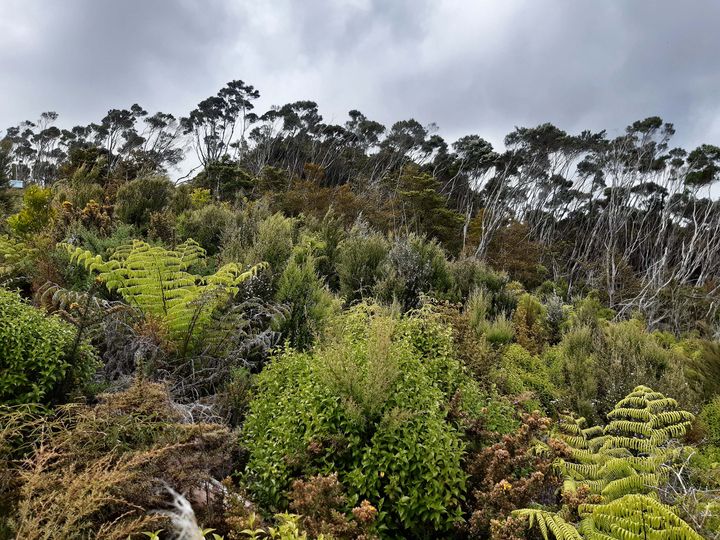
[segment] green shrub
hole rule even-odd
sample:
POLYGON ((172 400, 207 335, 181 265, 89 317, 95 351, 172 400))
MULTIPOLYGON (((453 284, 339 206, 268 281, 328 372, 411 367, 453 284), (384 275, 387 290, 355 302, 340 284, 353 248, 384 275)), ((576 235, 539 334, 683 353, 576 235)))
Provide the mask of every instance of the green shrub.
POLYGON ((36 185, 31 185, 24 190, 23 197, 23 206, 19 213, 10 216, 7 221, 9 228, 15 233, 19 235, 26 235, 36 233, 43 230, 53 219, 54 213, 51 205, 52 199, 52 190, 49 188, 42 188, 36 185))
POLYGON ((10 404, 29 403, 45 403, 62 399, 65 393, 75 386, 84 383, 94 370, 95 361, 91 348, 83 342, 76 343, 77 333, 74 327, 54 316, 46 317, 43 312, 27 304, 15 293, 0 288, 0 403, 10 404))
POLYGON ((491 322, 487 322, 481 326, 481 332, 489 344, 496 345, 496 346, 508 344, 512 342, 515 335, 515 331, 512 322, 502 313, 491 322))
POLYGON ((703 407, 698 417, 701 426, 709 444, 713 446, 720 447, 720 396, 716 396, 715 399, 703 407))
POLYGON ((248 262, 255 263, 264 261, 268 263, 273 273, 278 274, 282 272, 293 250, 295 234, 295 220, 284 216, 279 212, 264 219, 258 223, 254 238, 254 243, 250 252, 250 258, 248 262))
POLYGON ((302 350, 309 348, 315 338, 322 330, 323 325, 335 308, 335 303, 331 294, 326 288, 321 278, 317 275, 315 259, 311 245, 299 245, 294 249, 293 254, 279 278, 276 301, 289 305, 289 314, 281 320, 280 329, 293 347, 302 350))
POLYGON ((178 227, 179 233, 182 239, 192 238, 200 244, 209 254, 213 255, 218 251, 224 231, 233 223, 234 217, 234 213, 227 206, 214 204, 205 206, 182 214, 178 221, 178 227))
POLYGON ((515 337, 518 343, 530 351, 536 353, 540 353, 547 340, 547 311, 538 298, 531 294, 525 292, 518 300, 516 308, 513 314, 513 323, 515 330, 515 337))
POLYGON ((380 279, 375 287, 375 292, 378 298, 387 302, 397 301, 407 310, 417 306, 421 295, 445 291, 449 288, 449 275, 444 251, 435 240, 427 240, 423 237, 412 234, 395 241, 380 268, 380 279))
MULTIPOLYGON (((547 353, 546 361, 553 365, 554 381, 556 386, 566 389, 567 406, 593 421, 601 420, 614 404, 638 385, 649 384, 663 392, 672 393, 687 409, 696 409, 699 397, 685 378, 684 369, 687 360, 677 348, 668 349, 663 347, 641 321, 635 319, 616 323, 606 322, 599 327, 576 326, 564 335, 560 343, 547 353)), ((591 322, 598 320, 591 318, 591 322)))
POLYGON ((148 176, 133 180, 124 184, 118 189, 115 208, 115 215, 122 221, 136 226, 145 231, 150 224, 150 215, 154 212, 161 212, 172 200, 174 185, 166 176, 148 176))
POLYGON ((356 227, 351 232, 350 236, 340 244, 337 264, 340 286, 340 292, 347 302, 357 301, 370 295, 379 277, 381 264, 387 255, 389 247, 387 242, 383 236, 356 227))
POLYGON ((480 414, 483 403, 476 386, 464 373, 452 354, 453 349, 450 329, 423 315, 401 319, 376 313, 374 309, 361 304, 338 319, 326 342, 312 354, 303 354, 289 350, 280 355, 259 375, 256 397, 251 403, 242 438, 249 451, 246 480, 255 498, 274 512, 285 507, 284 494, 294 477, 336 473, 340 482, 347 488, 349 506, 366 499, 379 508, 378 520, 391 536, 432 536, 434 530, 442 536, 459 519, 465 481, 461 466, 463 444, 459 430, 448 421, 446 407, 453 396, 462 395, 461 408, 471 414, 480 414))
MULTIPOLYGON (((559 396, 559 392, 551 382, 549 371, 543 360, 518 344, 511 344, 503 351, 500 368, 495 374, 499 388, 510 394, 521 394, 525 392, 532 392, 545 412, 549 412, 555 410, 555 403, 559 396)), ((530 408, 534 408, 531 403, 530 408)))
POLYGON ((496 293, 500 291, 508 281, 508 276, 503 272, 496 271, 487 266, 487 264, 474 258, 461 258, 448 263, 448 270, 450 281, 449 299, 453 301, 462 301, 470 296, 473 290, 479 288, 483 288, 492 293, 496 293))

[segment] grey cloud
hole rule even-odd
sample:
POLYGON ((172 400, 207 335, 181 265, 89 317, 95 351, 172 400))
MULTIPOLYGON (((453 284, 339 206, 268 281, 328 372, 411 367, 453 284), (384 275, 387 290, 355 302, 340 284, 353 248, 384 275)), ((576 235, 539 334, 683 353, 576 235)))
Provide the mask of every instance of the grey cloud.
POLYGON ((467 133, 478 133, 497 143, 516 125, 532 125, 548 121, 570 131, 607 128, 612 135, 637 118, 657 114, 677 125, 679 144, 720 143, 720 61, 719 4, 712 0, 678 1, 505 0, 493 2, 470 2, 459 0, 326 0, 254 2, 184 0, 175 2, 137 0, 118 2, 94 0, 27 2, 6 0, 0 22, 0 97, 0 125, 5 126, 55 109, 67 123, 85 123, 99 119, 108 109, 138 102, 146 108, 182 115, 229 80, 239 77, 262 91, 260 109, 300 99, 316 100, 326 120, 341 122, 352 107, 386 124, 411 116, 424 123, 437 122, 441 134, 451 139, 467 133))

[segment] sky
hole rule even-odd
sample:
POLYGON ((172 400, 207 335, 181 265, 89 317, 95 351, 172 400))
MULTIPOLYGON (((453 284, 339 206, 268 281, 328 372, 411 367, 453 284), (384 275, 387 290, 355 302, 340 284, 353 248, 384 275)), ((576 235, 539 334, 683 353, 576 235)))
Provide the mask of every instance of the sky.
POLYGON ((399 120, 413 118, 424 124, 436 123, 442 136, 451 141, 465 134, 479 134, 497 146, 514 126, 533 126, 548 121, 570 132, 604 129, 616 136, 632 121, 656 114, 676 126, 675 144, 690 148, 702 143, 720 144, 720 2, 711 0, 230 0, 0 0, 0 129, 38 118, 42 111, 57 110, 62 127, 99 121, 110 108, 126 108, 137 102, 151 113, 160 110, 183 116, 230 80, 241 79, 260 90, 259 111, 306 98, 317 102, 326 123, 344 123, 353 108, 388 126, 399 120))

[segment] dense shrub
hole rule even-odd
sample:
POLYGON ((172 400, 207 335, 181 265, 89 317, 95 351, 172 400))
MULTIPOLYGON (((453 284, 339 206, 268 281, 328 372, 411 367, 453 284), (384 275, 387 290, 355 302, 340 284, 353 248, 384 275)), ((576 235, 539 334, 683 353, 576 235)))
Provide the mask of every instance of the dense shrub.
POLYGON ((411 234, 405 237, 396 239, 380 268, 380 278, 375 287, 375 293, 379 299, 387 302, 398 301, 405 310, 417 307, 421 294, 447 290, 450 284, 445 255, 442 249, 436 241, 411 234))
POLYGON ((174 187, 171 181, 165 176, 150 176, 138 178, 124 184, 118 189, 116 197, 115 214, 123 222, 134 225, 143 230, 148 228, 150 221, 150 215, 154 212, 160 212, 171 202, 174 187))
POLYGON ((340 292, 347 302, 351 302, 368 297, 371 293, 380 273, 380 266, 387 255, 389 249, 386 239, 381 235, 365 230, 361 227, 355 227, 351 232, 349 237, 340 244, 337 264, 340 286, 340 292))
POLYGON ((464 407, 479 415, 480 404, 474 384, 464 376, 460 365, 452 356, 452 343, 449 329, 426 319, 415 317, 399 320, 381 315, 372 315, 370 308, 361 305, 339 319, 332 338, 311 355, 287 351, 274 360, 258 378, 257 397, 251 404, 243 435, 250 454, 247 472, 248 483, 257 499, 271 509, 285 507, 284 493, 293 478, 336 472, 339 480, 347 489, 349 505, 355 505, 363 498, 378 506, 380 523, 390 531, 424 537, 451 527, 460 518, 460 502, 464 488, 464 475, 461 469, 462 439, 456 427, 447 421, 443 405, 460 390, 463 396, 464 407))
POLYGON ((555 386, 565 389, 567 407, 594 421, 601 420, 616 402, 638 385, 644 383, 651 384, 660 391, 671 393, 687 408, 696 409, 698 396, 684 376, 683 369, 687 360, 677 348, 664 348, 655 335, 649 333, 642 322, 635 319, 616 323, 605 322, 597 327, 577 326, 566 334, 558 345, 547 352, 546 361, 552 368, 555 386))
POLYGON ((538 298, 525 292, 518 300, 516 308, 513 316, 513 323, 515 330, 515 337, 518 343, 533 353, 540 353, 547 340, 547 311, 538 298))
POLYGON ((280 329, 293 347, 302 350, 309 348, 315 338, 322 330, 324 324, 336 307, 334 300, 316 271, 316 261, 311 245, 298 245, 278 280, 278 288, 275 299, 279 302, 288 305, 289 313, 281 320, 280 329))
POLYGON ((221 239, 225 230, 233 223, 234 217, 234 213, 227 206, 217 205, 207 205, 198 209, 187 212, 181 215, 178 220, 178 227, 179 233, 182 239, 192 238, 196 241, 210 254, 215 254, 219 249, 221 239))
POLYGON ((10 216, 7 220, 9 228, 15 233, 19 235, 26 235, 39 232, 50 223, 54 215, 54 211, 51 205, 52 197, 52 190, 49 188, 42 188, 36 185, 31 185, 23 192, 23 205, 19 213, 10 216))
POLYGON ((253 245, 250 254, 250 263, 264 262, 268 263, 273 273, 278 274, 282 272, 292 252, 295 238, 295 220, 284 217, 281 213, 276 213, 260 221, 255 232, 253 245))
POLYGON ((16 538, 81 538, 122 540, 139 537, 141 532, 167 527, 167 520, 162 514, 151 511, 165 507, 163 486, 169 486, 192 499, 204 523, 212 527, 212 519, 222 514, 222 497, 209 498, 208 482, 228 474, 232 466, 231 456, 232 436, 226 427, 216 424, 189 423, 183 408, 172 402, 165 388, 159 385, 138 382, 122 393, 100 395, 96 406, 79 405, 62 407, 44 418, 20 417, 20 409, 0 409, 0 425, 11 427, 0 431, 0 461, 11 451, 18 434, 25 434, 26 468, 17 463, 12 471, 18 483, 14 486, 17 506, 10 510, 16 538))
POLYGON ((95 363, 92 351, 84 342, 78 342, 75 328, 54 316, 46 317, 43 312, 23 302, 17 294, 0 288, 0 403, 45 403, 62 399, 69 390, 87 380, 94 370, 95 363))

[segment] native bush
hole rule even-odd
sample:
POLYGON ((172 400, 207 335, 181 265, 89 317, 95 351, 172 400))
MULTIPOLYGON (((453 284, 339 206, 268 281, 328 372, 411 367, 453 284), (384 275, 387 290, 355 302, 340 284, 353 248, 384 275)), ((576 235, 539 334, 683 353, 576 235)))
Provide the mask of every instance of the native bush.
POLYGON ((69 390, 87 381, 96 366, 94 355, 89 345, 79 339, 75 328, 54 316, 46 317, 43 312, 27 304, 15 293, 0 288, 0 403, 14 404, 23 403, 46 403, 63 399, 69 390))
POLYGON ((233 223, 234 217, 234 213, 228 207, 223 205, 214 204, 212 205, 206 205, 180 215, 177 225, 180 236, 183 239, 191 238, 196 241, 211 255, 216 253, 219 249, 221 239, 225 230, 233 223))
POLYGON ((165 176, 149 176, 135 179, 120 186, 116 194, 115 215, 125 223, 134 225, 144 231, 150 225, 150 215, 154 212, 160 212, 171 203, 174 187, 171 181, 165 176))
POLYGON ((249 487, 257 500, 273 511, 285 507, 284 494, 293 478, 337 472, 338 479, 347 489, 348 507, 364 499, 378 505, 378 521, 387 531, 424 536, 432 535, 432 531, 446 531, 460 519, 460 502, 465 484, 461 464, 463 444, 460 432, 446 417, 443 405, 459 392, 463 397, 461 406, 478 416, 482 407, 477 388, 453 357, 450 329, 419 315, 400 319, 376 313, 374 308, 360 305, 338 319, 325 342, 310 355, 288 350, 277 357, 258 377, 258 388, 243 429, 243 440, 250 454, 246 475, 249 487))
POLYGON ((254 237, 254 242, 249 254, 249 263, 267 262, 274 275, 280 275, 291 255, 295 241, 296 220, 284 217, 281 213, 276 213, 258 222, 254 237))
POLYGON ((398 301, 406 310, 417 307, 421 294, 446 291, 449 286, 449 276, 447 270, 447 263, 444 251, 436 241, 426 239, 420 236, 411 234, 395 241, 380 267, 380 278, 375 287, 375 293, 378 298, 386 302, 398 301))
POLYGON ((387 255, 389 247, 383 235, 371 232, 362 227, 356 226, 351 231, 348 237, 340 243, 338 250, 337 271, 339 276, 340 292, 348 303, 369 297, 380 275, 380 267, 387 255))
POLYGON ((316 268, 316 261, 312 239, 307 239, 304 244, 296 246, 290 259, 279 278, 278 283, 278 288, 275 298, 277 302, 287 305, 289 310, 286 317, 281 320, 279 329, 293 347, 302 350, 309 348, 317 335, 321 333, 325 322, 337 307, 335 300, 317 273, 316 268))
POLYGON ((513 314, 513 324, 515 328, 515 338, 519 344, 534 353, 540 353, 547 339, 547 311, 538 298, 525 292, 518 300, 516 308, 513 314))
POLYGON ((23 194, 23 204, 20 212, 9 217, 7 221, 9 228, 16 234, 22 236, 40 232, 51 222, 54 216, 54 211, 51 204, 52 200, 52 190, 49 188, 42 188, 36 185, 32 185, 27 187, 23 194))

